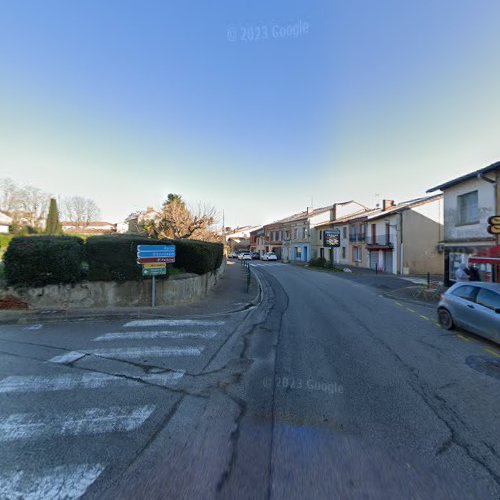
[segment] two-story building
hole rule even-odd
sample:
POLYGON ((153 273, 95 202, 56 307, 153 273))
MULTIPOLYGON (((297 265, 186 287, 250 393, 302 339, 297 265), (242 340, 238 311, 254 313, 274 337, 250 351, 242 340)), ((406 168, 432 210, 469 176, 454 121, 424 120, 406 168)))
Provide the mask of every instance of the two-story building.
POLYGON ((460 264, 475 263, 478 267, 482 281, 500 281, 499 271, 500 253, 499 237, 488 233, 488 218, 500 214, 500 161, 429 189, 428 192, 442 191, 444 195, 444 236, 441 242, 444 252, 444 269, 445 283, 449 285, 455 281, 455 274, 460 264))
POLYGON ((442 195, 434 195, 407 201, 397 204, 392 200, 383 200, 382 208, 368 209, 366 208, 329 222, 316 226, 319 241, 322 246, 319 251, 319 255, 336 264, 370 268, 377 271, 399 274, 439 274, 441 270, 441 260, 439 244, 442 237, 442 195), (340 232, 340 246, 335 248, 324 247, 324 230, 335 229, 340 232))
POLYGON ((264 227, 258 227, 250 232, 250 251, 258 253, 261 257, 266 252, 265 235, 264 227))

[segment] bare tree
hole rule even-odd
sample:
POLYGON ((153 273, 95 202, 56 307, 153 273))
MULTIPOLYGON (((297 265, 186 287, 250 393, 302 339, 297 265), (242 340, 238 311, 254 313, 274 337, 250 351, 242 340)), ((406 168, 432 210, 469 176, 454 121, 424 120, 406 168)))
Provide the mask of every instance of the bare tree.
POLYGON ((145 222, 143 226, 147 234, 152 237, 159 238, 186 239, 205 239, 216 222, 216 212, 214 207, 200 204, 196 210, 190 209, 186 204, 180 195, 173 194, 169 194, 167 199, 162 206, 161 216, 156 220, 152 220, 145 222))
POLYGON ((64 217, 69 221, 74 223, 79 226, 83 227, 87 225, 92 221, 99 217, 101 211, 93 200, 79 196, 74 196, 65 199, 63 204, 64 208, 64 217))
POLYGON ((2 178, 0 181, 0 211, 12 215, 15 211, 19 209, 20 201, 20 189, 11 178, 2 178))
POLYGON ((35 227, 39 227, 43 225, 47 214, 50 197, 49 194, 33 186, 25 186, 19 190, 19 199, 18 204, 20 211, 18 219, 24 219, 29 226, 35 227))

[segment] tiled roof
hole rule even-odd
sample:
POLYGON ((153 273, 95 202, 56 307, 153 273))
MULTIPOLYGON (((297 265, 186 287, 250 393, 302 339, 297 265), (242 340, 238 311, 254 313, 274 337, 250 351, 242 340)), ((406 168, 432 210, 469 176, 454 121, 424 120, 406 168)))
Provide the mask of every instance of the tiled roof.
POLYGON ((438 195, 433 195, 410 200, 396 204, 396 205, 385 210, 377 209, 374 213, 367 216, 367 219, 370 220, 375 219, 379 217, 384 217, 390 214, 397 213, 403 210, 410 209, 426 203, 432 201, 442 198, 444 196, 441 194, 436 194, 438 195))
POLYGON ((498 161, 488 166, 457 178, 451 180, 427 190, 428 193, 438 190, 442 190, 452 186, 471 179, 476 178, 483 174, 499 169, 500 169, 500 161, 498 161))

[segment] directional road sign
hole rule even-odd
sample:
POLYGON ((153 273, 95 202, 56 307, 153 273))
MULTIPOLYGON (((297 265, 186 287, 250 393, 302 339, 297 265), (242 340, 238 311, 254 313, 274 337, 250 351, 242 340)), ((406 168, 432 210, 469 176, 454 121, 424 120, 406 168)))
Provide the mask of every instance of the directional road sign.
POLYGON ((142 273, 143 276, 148 277, 146 276, 151 276, 166 275, 166 267, 162 267, 164 268, 143 268, 142 273))
POLYGON ((158 263, 174 263, 175 261, 175 257, 152 257, 150 258, 141 258, 137 259, 137 263, 140 264, 153 263, 157 262, 158 263))
POLYGON ((159 269, 166 268, 166 263, 161 263, 144 263, 143 265, 144 269, 153 269, 157 268, 159 269))

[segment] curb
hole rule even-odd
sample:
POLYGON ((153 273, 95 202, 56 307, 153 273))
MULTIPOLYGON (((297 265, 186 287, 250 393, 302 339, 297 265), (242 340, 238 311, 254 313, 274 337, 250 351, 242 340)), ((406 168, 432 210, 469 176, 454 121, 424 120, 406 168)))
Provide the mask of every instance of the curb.
POLYGON ((400 297, 392 295, 391 292, 385 292, 380 295, 390 299, 408 303, 425 307, 432 309, 436 309, 437 307, 437 303, 435 304, 430 304, 426 302, 417 300, 410 299, 405 297, 400 297))

